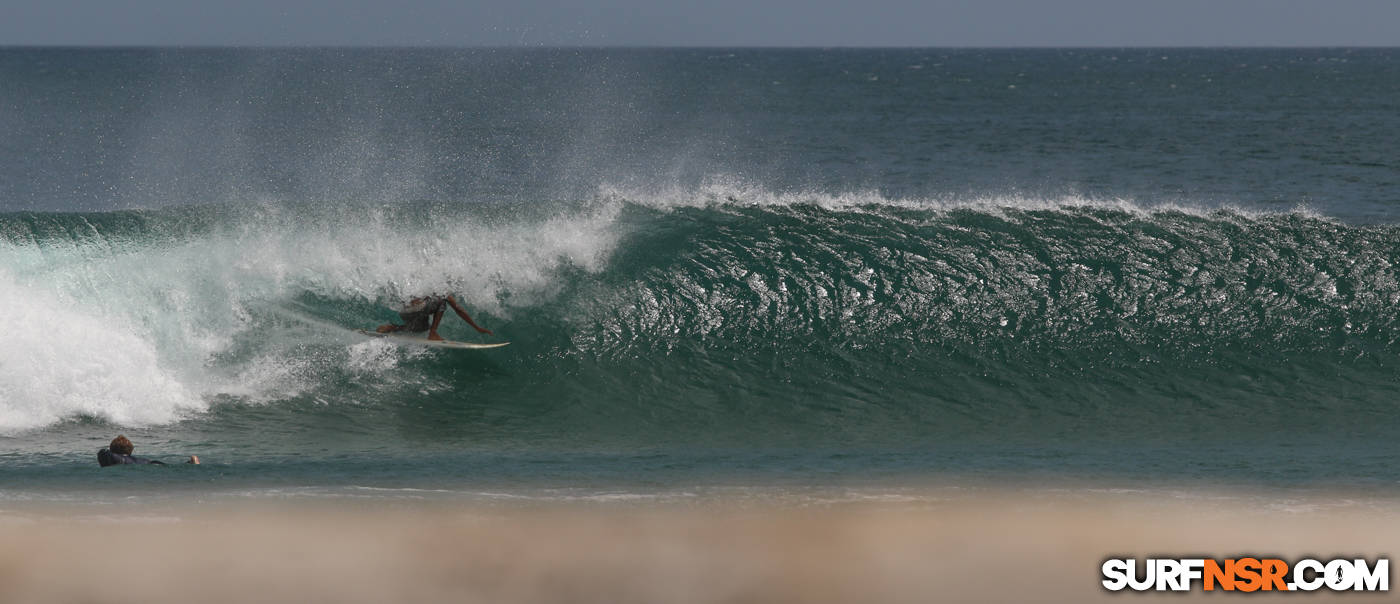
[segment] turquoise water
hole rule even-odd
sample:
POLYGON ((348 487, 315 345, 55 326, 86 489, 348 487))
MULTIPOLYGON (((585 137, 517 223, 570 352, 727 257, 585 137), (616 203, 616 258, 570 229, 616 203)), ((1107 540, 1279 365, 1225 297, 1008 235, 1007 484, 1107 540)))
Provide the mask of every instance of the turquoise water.
MULTIPOLYGON (((0 50, 0 133, 0 303, 11 321, 0 359, 0 498, 57 500, 136 484, 164 493, 379 493, 375 489, 567 494, 757 486, 795 490, 836 485, 1165 484, 1394 489, 1400 285, 1396 142, 1400 137, 1400 55, 1390 50, 647 51, 109 50, 0 50), (398 347, 350 332, 391 320, 401 299, 428 291, 451 291, 510 347, 481 353, 398 347), (204 458, 204 467, 97 469, 93 453, 119 431, 135 439, 139 456, 204 458)), ((443 335, 461 340, 479 337, 450 316, 443 335)))

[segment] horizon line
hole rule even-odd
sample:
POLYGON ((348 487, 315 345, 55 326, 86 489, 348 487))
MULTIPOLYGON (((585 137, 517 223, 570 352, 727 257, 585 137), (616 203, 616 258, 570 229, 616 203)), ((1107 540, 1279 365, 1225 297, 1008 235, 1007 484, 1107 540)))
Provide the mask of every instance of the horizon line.
POLYGON ((10 44, 0 43, 0 50, 23 49, 105 49, 239 50, 294 50, 298 49, 351 50, 355 49, 374 50, 1303 50, 1400 49, 1400 45, 1343 44, 1291 45, 1247 44, 1197 45, 1123 45, 1101 44, 1079 45, 770 45, 709 45, 595 44, 484 44, 480 45, 460 44, 310 44, 284 43, 258 44, 128 44, 124 43, 110 44, 10 44))

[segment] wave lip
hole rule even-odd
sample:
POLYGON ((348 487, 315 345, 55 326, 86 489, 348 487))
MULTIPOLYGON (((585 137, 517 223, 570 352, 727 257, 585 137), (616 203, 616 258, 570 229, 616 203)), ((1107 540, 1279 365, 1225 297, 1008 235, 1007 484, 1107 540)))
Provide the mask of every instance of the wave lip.
POLYGON ((1284 215, 1293 215, 1322 220, 1328 219, 1304 204, 1298 204, 1286 212, 1256 209, 1236 204, 1204 204, 1184 200, 1144 202, 1126 198, 1081 196, 1068 194, 1055 196, 1020 194, 956 195, 942 197, 906 197, 890 196, 873 189, 832 192, 800 190, 776 191, 734 175, 712 175, 697 186, 689 187, 676 185, 642 186, 611 183, 600 185, 596 190, 596 199, 617 204, 630 204, 664 211, 684 208, 717 210, 748 207, 773 209, 800 206, 815 207, 834 212, 881 208, 943 213, 964 210, 1000 215, 1011 212, 1093 209, 1117 211, 1145 217, 1156 213, 1171 212, 1203 217, 1225 213, 1251 218, 1284 215))

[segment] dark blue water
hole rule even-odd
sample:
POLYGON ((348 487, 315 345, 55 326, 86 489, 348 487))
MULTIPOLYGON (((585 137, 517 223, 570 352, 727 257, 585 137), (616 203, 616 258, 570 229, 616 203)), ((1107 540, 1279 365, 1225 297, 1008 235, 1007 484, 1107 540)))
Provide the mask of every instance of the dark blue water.
MULTIPOLYGON (((1400 54, 1393 50, 6 50, 0 55, 0 299, 12 327, 0 359, 0 491, 13 498, 58 498, 133 482, 168 492, 310 492, 319 489, 668 489, 698 486, 960 485, 987 481, 1388 488, 1396 486, 1400 249, 1400 54), (485 353, 395 347, 348 331, 396 319, 392 309, 409 295, 451 290, 510 347, 485 353), (121 431, 150 456, 202 455, 206 467, 97 470, 93 452, 121 431)), ((444 336, 478 337, 449 315, 444 336)))

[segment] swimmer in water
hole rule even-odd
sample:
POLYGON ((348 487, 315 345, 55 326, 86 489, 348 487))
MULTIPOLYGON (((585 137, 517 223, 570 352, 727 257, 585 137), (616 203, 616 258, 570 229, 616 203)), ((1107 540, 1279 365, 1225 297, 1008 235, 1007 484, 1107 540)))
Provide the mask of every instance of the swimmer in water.
MULTIPOLYGON (((115 465, 167 465, 157 460, 132 456, 134 445, 125 435, 120 435, 112 440, 108 448, 100 449, 97 456, 100 466, 105 467, 115 465)), ((191 455, 185 463, 199 465, 200 461, 197 456, 191 455)))

